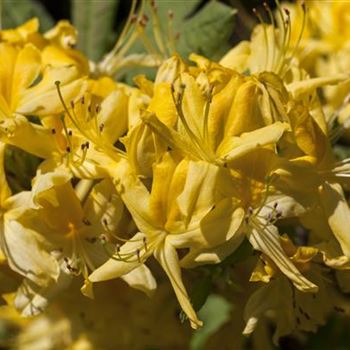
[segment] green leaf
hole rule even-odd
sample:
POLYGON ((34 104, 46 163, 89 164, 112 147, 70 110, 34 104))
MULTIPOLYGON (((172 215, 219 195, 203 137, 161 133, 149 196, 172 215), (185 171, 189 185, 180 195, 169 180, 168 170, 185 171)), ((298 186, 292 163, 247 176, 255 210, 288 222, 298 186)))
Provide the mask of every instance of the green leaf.
POLYGON ((9 28, 13 28, 18 26, 22 24, 26 21, 34 17, 38 17, 40 21, 41 30, 45 31, 49 29, 54 26, 54 21, 43 5, 38 2, 34 0, 2 0, 2 12, 1 16, 2 20, 2 25, 4 29, 9 28))
POLYGON ((350 147, 347 145, 338 144, 334 146, 333 145, 333 149, 336 159, 340 161, 350 157, 350 147))
POLYGON ((37 168, 42 160, 37 157, 30 154, 14 146, 7 145, 5 149, 5 171, 8 182, 12 192, 15 194, 21 191, 31 189, 31 182, 34 177, 36 173, 37 168))
POLYGON ((78 49, 82 50, 91 60, 98 61, 106 52, 110 39, 110 35, 112 32, 114 20, 116 16, 119 4, 119 0, 72 0, 72 11, 73 23, 79 32, 78 49))
POLYGON ((206 5, 201 10, 188 20, 184 20, 183 30, 181 30, 180 39, 178 45, 179 52, 185 57, 194 52, 205 56, 212 59, 219 59, 229 48, 228 41, 233 30, 234 26, 234 18, 237 11, 234 9, 222 3, 215 1, 211 1, 206 5))
POLYGON ((213 334, 220 329, 220 327, 226 323, 230 319, 230 315, 231 307, 230 303, 220 296, 215 294, 211 294, 208 298, 206 302, 202 308, 199 312, 199 318, 204 322, 204 326, 200 329, 194 333, 190 341, 190 350, 200 350, 204 349, 206 342, 209 338, 213 334))

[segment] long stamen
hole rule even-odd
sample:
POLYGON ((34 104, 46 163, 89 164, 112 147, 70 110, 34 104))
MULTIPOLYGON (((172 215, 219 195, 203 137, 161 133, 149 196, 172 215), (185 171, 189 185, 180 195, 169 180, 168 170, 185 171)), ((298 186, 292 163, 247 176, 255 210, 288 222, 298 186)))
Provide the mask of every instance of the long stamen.
MULTIPOLYGON (((278 41, 278 37, 275 29, 276 25, 275 24, 275 20, 272 12, 270 8, 266 2, 264 2, 263 5, 267 13, 270 20, 271 26, 272 24, 273 35, 276 45, 272 45, 273 49, 272 55, 271 70, 273 70, 275 62, 276 50, 278 48, 276 48, 278 41)), ((269 70, 270 67, 265 67, 269 70)), ((268 51, 268 46, 267 49, 268 51)))
POLYGON ((194 144, 202 158, 204 159, 208 159, 208 157, 206 153, 202 148, 201 141, 195 134, 189 126, 186 119, 182 109, 182 103, 184 95, 185 87, 184 83, 180 85, 180 90, 176 98, 174 94, 174 90, 172 87, 172 95, 173 99, 177 112, 178 115, 182 123, 194 144))
POLYGON ((167 55, 165 47, 161 33, 161 28, 156 4, 154 0, 151 0, 151 4, 152 24, 152 28, 155 41, 159 49, 163 56, 163 57, 167 57, 167 55))
POLYGON ((268 35, 266 27, 266 24, 262 18, 260 14, 256 9, 257 8, 253 8, 252 10, 254 14, 258 19, 263 28, 264 33, 265 45, 265 67, 268 67, 269 63, 269 58, 268 43, 269 45, 268 35))
POLYGON ((169 10, 168 12, 167 31, 168 40, 166 42, 168 47, 169 55, 171 55, 175 53, 176 51, 175 41, 175 37, 173 27, 173 21, 174 15, 173 11, 169 10))
POLYGON ((208 139, 208 132, 209 134, 208 125, 209 113, 212 100, 212 96, 213 86, 210 86, 209 89, 207 96, 207 100, 205 105, 203 123, 203 139, 206 140, 208 139))
POLYGON ((296 54, 297 50, 298 50, 305 30, 307 17, 307 11, 306 6, 304 1, 303 0, 301 4, 303 15, 302 24, 297 41, 295 45, 290 58, 292 59, 296 54))

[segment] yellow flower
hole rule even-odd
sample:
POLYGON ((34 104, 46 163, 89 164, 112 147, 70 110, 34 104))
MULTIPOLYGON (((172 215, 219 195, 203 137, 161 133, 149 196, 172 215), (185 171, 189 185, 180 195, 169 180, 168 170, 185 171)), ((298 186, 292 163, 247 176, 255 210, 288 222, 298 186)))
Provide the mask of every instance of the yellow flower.
POLYGON ((294 289, 283 275, 273 272, 275 268, 274 264, 271 265, 270 261, 263 258, 264 263, 259 262, 251 278, 255 281, 269 282, 268 284, 261 286, 250 296, 245 308, 244 317, 246 321, 246 326, 242 334, 249 335, 254 331, 258 323, 263 316, 267 316, 268 310, 276 322, 276 330, 273 339, 276 344, 280 337, 291 333, 296 330, 299 331, 316 331, 318 326, 324 324, 328 313, 334 310, 343 310, 344 301, 329 279, 330 277, 324 269, 318 265, 317 258, 318 249, 310 247, 295 247, 287 236, 281 236, 281 242, 284 249, 298 267, 301 270, 315 281, 319 287, 318 293, 303 293, 294 289))
POLYGON ((74 49, 77 43, 77 31, 68 21, 64 20, 59 21, 55 27, 42 35, 39 31, 39 22, 37 18, 33 18, 22 25, 14 29, 9 29, 0 31, 0 41, 9 43, 24 47, 26 44, 31 43, 42 52, 42 58, 44 65, 50 65, 56 67, 71 65, 74 65, 79 72, 84 75, 89 74, 89 63, 82 53, 74 49))
POLYGON ((232 201, 223 200, 214 208, 216 193, 216 187, 218 168, 205 162, 191 162, 184 160, 177 164, 176 160, 166 153, 160 162, 155 164, 153 170, 153 182, 151 194, 132 171, 126 161, 121 161, 116 168, 114 177, 118 191, 126 206, 129 210, 140 232, 117 249, 113 257, 89 276, 90 282, 95 282, 120 277, 146 262, 149 256, 154 255, 168 276, 181 306, 189 319, 193 328, 198 328, 201 324, 193 309, 182 281, 180 265, 177 248, 190 248, 189 256, 198 248, 208 248, 218 246, 233 236, 243 219, 243 213, 240 211, 240 220, 234 218, 236 212, 232 201))
MULTIPOLYGON (((112 182, 105 180, 94 186, 90 193, 93 182, 78 187, 74 190, 69 182, 71 177, 64 170, 55 170, 57 172, 40 175, 36 178, 31 192, 24 192, 7 200, 7 210, 4 216, 4 229, 2 235, 2 248, 12 269, 26 278, 18 292, 14 304, 20 309, 24 315, 35 314, 41 311, 54 296, 63 288, 67 288, 72 277, 82 274, 86 280, 88 273, 104 263, 111 255, 100 241, 113 239, 113 234, 120 229, 118 225, 123 217, 123 204, 113 188, 112 182), (105 221, 110 222, 107 229, 105 221)), ((137 289, 139 285, 137 278, 141 273, 140 278, 148 275, 140 268, 134 276, 125 276, 125 281, 137 289)), ((149 276, 149 290, 156 287, 149 276)))
MULTIPOLYGON (((269 114, 269 122, 264 123, 264 117, 268 115, 260 105, 257 93, 259 89, 255 80, 247 78, 231 71, 225 79, 226 83, 219 83, 214 80, 213 85, 209 85, 210 89, 203 92, 203 87, 199 78, 186 73, 181 73, 173 84, 161 83, 155 86, 155 93, 148 108, 150 112, 143 115, 144 122, 167 143, 170 147, 181 151, 183 155, 195 159, 200 159, 213 164, 222 165, 256 149, 277 143, 282 136, 284 132, 288 130, 288 125, 282 122, 274 122, 269 114)), ((208 81, 213 80, 213 76, 208 73, 208 81)), ((214 66, 215 71, 221 66, 214 66)))

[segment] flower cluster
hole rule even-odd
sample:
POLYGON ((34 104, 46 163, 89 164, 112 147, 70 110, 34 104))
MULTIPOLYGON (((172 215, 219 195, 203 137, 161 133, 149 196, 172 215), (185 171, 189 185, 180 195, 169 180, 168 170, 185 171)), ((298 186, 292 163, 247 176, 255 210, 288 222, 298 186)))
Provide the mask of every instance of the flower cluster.
MULTIPOLYGON (((316 25, 325 9, 317 2, 311 2, 308 16, 305 4, 279 6, 275 15, 267 8, 272 24, 262 22, 254 28, 250 41, 241 41, 217 63, 195 53, 183 58, 156 32, 160 53, 137 58, 124 54, 135 39, 144 36, 145 16, 132 14, 126 25, 126 34, 100 63, 94 64, 75 48, 78 33, 70 23, 62 21, 43 35, 38 30, 38 19, 32 19, 16 29, 0 31, 0 236, 3 296, 8 305, 3 307, 3 314, 18 313, 18 321, 25 330, 18 340, 19 344, 28 342, 28 336, 42 327, 59 336, 62 348, 76 342, 83 348, 96 348, 97 334, 118 332, 115 344, 132 344, 131 332, 142 334, 142 327, 154 333, 151 320, 163 314, 165 333, 156 335, 160 341, 182 346, 178 334, 186 332, 175 315, 176 299, 191 327, 197 329, 203 324, 190 291, 203 272, 210 273, 211 266, 219 266, 248 290, 240 300, 245 325, 241 331, 248 336, 267 317, 274 317, 276 324, 275 340, 296 331, 314 331, 330 312, 350 310, 341 292, 350 292, 350 209, 345 195, 349 187, 350 159, 340 159, 334 148, 334 142, 346 132, 350 73, 341 63, 348 64, 350 36, 336 20, 346 3, 329 3, 329 12, 334 14, 329 31, 316 25), (15 189, 10 182, 6 162, 8 148, 39 160, 29 188, 15 189), (154 79, 141 75, 135 76, 133 86, 114 80, 115 75, 135 58, 158 68, 154 79), (120 278, 131 287, 147 294, 151 301, 114 280, 120 278), (75 339, 68 323, 80 323, 75 339), (109 324, 88 323, 104 316, 109 324), (152 302, 152 312, 141 311, 152 302), (243 246, 249 252, 238 258, 243 246), (22 316, 36 316, 31 323, 22 316), (70 315, 78 313, 84 311, 76 320, 70 315)), ((225 287, 216 286, 217 293, 225 287)))

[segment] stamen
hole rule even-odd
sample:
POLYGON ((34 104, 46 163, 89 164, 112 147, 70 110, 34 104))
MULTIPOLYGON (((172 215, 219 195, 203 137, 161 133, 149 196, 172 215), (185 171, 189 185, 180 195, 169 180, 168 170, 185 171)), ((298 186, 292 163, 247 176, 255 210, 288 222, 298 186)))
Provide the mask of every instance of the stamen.
POLYGON ((171 55, 175 53, 176 51, 175 42, 175 38, 173 24, 174 15, 173 11, 169 10, 168 12, 167 31, 168 40, 166 42, 168 45, 168 50, 170 54, 171 55))
POLYGON ((161 33, 162 30, 160 25, 159 18, 157 11, 157 7, 155 1, 153 0, 151 2, 152 28, 155 41, 163 57, 167 57, 167 53, 166 52, 165 47, 161 33))
POLYGON ((268 67, 269 65, 269 56, 268 43, 269 45, 268 34, 266 29, 266 25, 260 14, 255 8, 252 9, 254 15, 255 15, 262 26, 263 27, 265 43, 265 65, 263 66, 268 67))
POLYGON ((185 84, 181 83, 176 97, 175 98, 174 86, 171 87, 172 93, 173 102, 174 102, 177 112, 178 115, 186 131, 190 137, 193 144, 196 148, 201 158, 211 162, 212 160, 211 158, 203 148, 203 143, 196 135, 192 130, 188 124, 185 116, 183 112, 182 105, 184 94, 186 86, 185 84))

